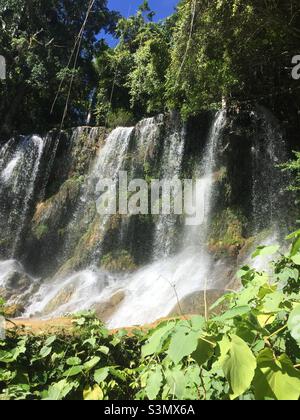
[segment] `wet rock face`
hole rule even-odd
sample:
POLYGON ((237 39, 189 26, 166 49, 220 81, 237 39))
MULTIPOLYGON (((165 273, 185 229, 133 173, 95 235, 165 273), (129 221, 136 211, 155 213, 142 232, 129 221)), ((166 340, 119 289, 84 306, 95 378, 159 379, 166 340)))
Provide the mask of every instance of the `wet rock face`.
MULTIPOLYGON (((90 166, 94 159, 96 154, 103 144, 106 134, 105 129, 97 128, 80 127, 69 132, 62 133, 58 138, 56 145, 57 149, 49 177, 48 183, 45 188, 45 199, 37 204, 31 223, 31 227, 25 243, 23 260, 28 270, 36 275, 45 277, 53 275, 59 266, 63 265, 65 256, 64 244, 69 233, 68 228, 72 221, 81 193, 81 189, 90 166)), ((73 225, 73 231, 78 230, 78 238, 82 233, 79 226, 73 225)), ((85 222, 85 230, 87 225, 85 222)))
POLYGON ((79 127, 75 129, 71 129, 61 133, 53 132, 52 135, 58 139, 56 147, 55 159, 53 163, 53 167, 50 174, 48 184, 46 188, 45 195, 46 199, 56 194, 65 181, 72 178, 76 178, 86 175, 90 166, 98 151, 102 147, 107 135, 106 130, 101 127, 94 128, 88 127, 79 127))
POLYGON ((15 305, 10 305, 5 307, 4 310, 4 316, 7 318, 16 318, 22 316, 25 310, 25 308, 23 305, 19 304, 13 304, 15 305))
MULTIPOLYGON (((75 305, 67 305, 76 311, 76 292, 83 285, 80 278, 75 286, 60 287, 67 277, 90 268, 121 274, 120 279, 131 275, 137 286, 132 292, 137 302, 146 288, 143 302, 163 307, 170 294, 164 295, 160 303, 155 302, 155 283, 166 261, 172 259, 171 270, 168 265, 167 279, 170 283, 175 276, 178 284, 182 285, 183 295, 202 288, 207 279, 210 289, 219 289, 207 292, 208 304, 212 303, 231 283, 237 269, 237 264, 247 255, 257 236, 255 224, 262 200, 268 204, 262 210, 264 216, 274 209, 274 192, 279 185, 274 181, 270 187, 269 178, 264 176, 266 170, 278 163, 277 145, 281 138, 276 124, 266 112, 246 110, 228 110, 227 116, 220 112, 224 124, 217 124, 214 113, 207 112, 190 119, 186 124, 177 117, 160 116, 143 120, 135 128, 118 128, 108 136, 104 129, 82 127, 59 134, 49 133, 45 144, 30 138, 32 168, 40 145, 45 151, 41 158, 41 166, 37 168, 36 184, 28 196, 28 213, 24 222, 21 259, 27 271, 51 284, 57 281, 57 295, 51 294, 43 309, 46 315, 75 300, 75 305), (152 179, 172 178, 176 173, 182 179, 202 178, 206 190, 209 189, 209 210, 205 221, 205 228, 189 235, 193 238, 185 242, 184 216, 178 218, 147 215, 127 216, 117 214, 111 217, 100 216, 96 207, 97 198, 96 187, 100 179, 108 178, 115 180, 120 170, 126 170, 133 178, 141 178, 150 183, 152 179), (204 251, 205 260, 186 287, 186 269, 183 269, 187 263, 179 258, 180 264, 173 257, 181 256, 182 248, 193 248, 191 252, 200 260, 204 251), (146 278, 138 274, 135 279, 135 268, 148 268, 146 278), (201 274, 203 265, 207 266, 208 274, 201 274)), ((16 298, 18 304, 28 300, 29 290, 32 291, 31 279, 15 267, 6 279, 3 294, 10 300, 16 298), (22 296, 22 302, 18 302, 18 295, 22 296)), ((133 308, 130 300, 126 300, 129 294, 117 287, 118 293, 109 289, 109 284, 104 284, 112 295, 94 308, 101 319, 107 320, 124 307, 129 313, 133 308)), ((180 309, 174 307, 172 314, 185 313, 204 313, 204 292, 193 293, 181 300, 180 309)), ((12 166, 18 156, 14 156, 15 148, 11 147, 11 155, 3 160, 6 179, 18 179, 18 166, 12 166)), ((7 249, 7 239, 13 243, 14 229, 10 229, 10 238, 2 237, 0 228, 0 248, 7 249)), ((22 193, 32 185, 28 170, 23 178, 22 193)), ((18 210, 24 200, 13 201, 5 214, 10 214, 14 205, 18 210)), ((93 294, 97 296, 101 293, 100 287, 83 296, 87 301, 93 294)), ((267 218, 263 217, 257 229, 260 230, 267 218)), ((2 217, 0 227, 7 224, 5 217, 2 217)), ((175 304, 175 298, 167 308, 166 312, 175 304)), ((10 186, 5 192, 12 193, 10 186)), ((145 311, 145 304, 140 312, 145 311)), ((39 296, 34 297, 39 302, 39 296)))
POLYGON ((24 272, 22 267, 17 263, 11 262, 11 269, 7 270, 6 274, 1 276, 0 289, 0 297, 2 297, 6 303, 4 310, 5 315, 8 317, 18 317, 23 314, 25 310, 25 306, 27 305, 31 295, 35 291, 38 286, 38 282, 36 282, 24 272))
POLYGON ((108 321, 111 316, 121 304, 125 297, 125 293, 123 290, 119 290, 121 291, 118 291, 114 294, 107 300, 98 304, 97 304, 92 308, 95 312, 99 319, 100 319, 104 322, 108 321))
POLYGON ((82 178, 73 178, 66 181, 61 187, 58 193, 44 202, 38 204, 35 214, 32 220, 30 235, 27 240, 27 250, 29 250, 27 258, 27 266, 31 272, 46 275, 51 271, 51 267, 55 267, 61 260, 60 255, 67 226, 71 219, 78 200, 82 183, 82 178))

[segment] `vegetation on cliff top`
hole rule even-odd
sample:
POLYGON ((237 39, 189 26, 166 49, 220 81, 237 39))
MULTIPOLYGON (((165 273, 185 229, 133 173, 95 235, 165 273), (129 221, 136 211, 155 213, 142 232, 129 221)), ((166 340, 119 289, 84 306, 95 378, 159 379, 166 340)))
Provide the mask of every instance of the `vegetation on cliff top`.
POLYGON ((290 111, 299 105, 299 89, 292 77, 292 57, 298 54, 300 17, 298 0, 292 0, 280 2, 253 0, 215 0, 208 2, 201 0, 180 0, 177 9, 171 17, 159 22, 153 22, 154 13, 149 7, 148 1, 144 1, 136 15, 121 19, 118 13, 108 10, 106 0, 96 0, 84 29, 76 60, 72 50, 79 45, 73 43, 84 23, 87 4, 82 0, 70 2, 65 0, 45 1, 5 0, 0 3, 0 22, 2 29, 0 35, 1 54, 7 59, 8 78, 1 82, 0 113, 2 117, 0 132, 7 135, 14 130, 29 132, 60 125, 66 102, 70 104, 65 121, 67 126, 84 124, 89 110, 93 116, 92 123, 114 126, 132 124, 137 118, 167 110, 180 110, 185 117, 213 107, 219 107, 224 98, 229 105, 260 103, 269 106, 280 115, 288 107, 290 111), (115 48, 110 48, 99 34, 104 28, 120 40, 115 48), (52 114, 50 108, 59 92, 52 114))

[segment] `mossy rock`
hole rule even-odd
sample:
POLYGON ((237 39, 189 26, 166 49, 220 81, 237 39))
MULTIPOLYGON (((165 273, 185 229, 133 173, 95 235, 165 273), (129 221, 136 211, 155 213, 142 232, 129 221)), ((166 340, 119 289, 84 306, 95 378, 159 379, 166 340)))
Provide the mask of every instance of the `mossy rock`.
POLYGON ((6 318, 16 318, 22 316, 22 315, 25 311, 25 308, 20 304, 15 304, 13 305, 9 305, 4 307, 4 309, 3 313, 6 318))
POLYGON ((44 224, 42 224, 35 226, 33 229, 33 233, 35 237, 39 240, 46 236, 49 230, 49 229, 48 225, 44 224))
POLYGON ((138 268, 137 267, 132 257, 127 251, 124 250, 113 253, 110 253, 101 258, 101 264, 100 264, 102 268, 110 272, 118 273, 123 272, 130 272, 134 271, 138 268))
POLYGON ((223 257, 238 257, 240 251, 243 247, 245 245, 246 239, 243 234, 246 221, 244 217, 239 212, 229 208, 216 215, 212 221, 208 243, 208 248, 209 252, 218 258, 223 257))

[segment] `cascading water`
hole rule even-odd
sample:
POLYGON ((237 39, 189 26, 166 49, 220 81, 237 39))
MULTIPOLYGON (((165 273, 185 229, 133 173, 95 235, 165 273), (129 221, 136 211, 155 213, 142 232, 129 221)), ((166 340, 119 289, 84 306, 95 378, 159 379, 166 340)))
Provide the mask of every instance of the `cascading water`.
POLYGON ((256 233, 263 229, 271 227, 277 229, 281 217, 284 213, 285 204, 282 199, 286 179, 284 174, 279 170, 278 165, 286 162, 288 158, 284 139, 278 123, 272 115, 264 107, 259 107, 253 114, 256 124, 257 130, 252 149, 253 181, 253 189, 252 194, 254 229, 256 233))
POLYGON ((28 215, 30 205, 35 193, 36 184, 39 174, 40 166, 45 144, 42 138, 37 136, 23 137, 19 142, 13 141, 8 143, 0 152, 0 203, 2 216, 0 220, 1 235, 1 239, 8 242, 7 249, 9 256, 14 257, 20 244, 21 238, 28 215))
POLYGON ((210 220, 210 216, 213 203, 214 172, 216 168, 216 155, 217 157, 219 143, 221 139, 221 135, 226 122, 226 111, 224 110, 218 112, 215 117, 209 133, 208 139, 200 165, 196 168, 195 177, 199 178, 200 180, 199 190, 197 192, 198 196, 204 199, 200 202, 201 208, 198 213, 200 213, 203 205, 203 223, 199 226, 185 227, 185 233, 184 246, 199 247, 202 252, 205 251, 205 244, 210 220))
MULTIPOLYGON (((164 140, 164 150, 162 159, 161 178, 170 183, 174 177, 180 179, 182 162, 184 152, 185 138, 185 132, 184 128, 175 127, 175 131, 170 133, 164 140)), ((167 257, 174 251, 174 247, 176 234, 176 223, 178 218, 173 214, 160 214, 157 219, 155 227, 154 244, 154 258, 159 259, 167 257)))
MULTIPOLYGON (((206 253, 199 253, 199 249, 195 247, 183 250, 178 254, 171 256, 170 252, 173 238, 169 231, 171 226, 165 226, 166 220, 164 215, 157 217, 154 229, 154 255, 161 256, 160 260, 152 263, 134 273, 120 276, 107 275, 103 270, 91 267, 66 278, 48 282, 42 286, 39 292, 34 298, 27 311, 27 315, 41 314, 55 316, 60 315, 66 312, 95 307, 117 293, 122 293, 122 302, 108 321, 110 326, 117 326, 143 323, 152 321, 167 314, 176 306, 177 300, 204 288, 204 281, 207 277, 208 259, 206 253), (186 275, 189 270, 189 276, 187 280, 186 275), (164 227, 163 233, 159 227, 164 227)), ((178 126, 173 128, 167 133, 162 129, 162 118, 145 120, 136 127, 127 129, 121 128, 114 130, 107 139, 93 167, 86 183, 80 205, 74 220, 83 217, 85 207, 91 200, 95 200, 95 192, 98 181, 104 178, 117 179, 119 171, 125 168, 125 157, 130 147, 131 140, 135 140, 136 149, 129 167, 132 176, 136 176, 149 154, 155 156, 157 148, 161 146, 159 140, 163 137, 163 157, 161 165, 161 174, 167 178, 180 177, 185 141, 185 133, 183 129, 178 130, 178 126)), ((211 191, 213 187, 212 176, 215 163, 215 154, 226 114, 222 112, 213 121, 204 158, 202 164, 202 173, 207 181, 205 199, 211 200, 211 191)), ((99 228, 105 231, 109 216, 102 218, 99 228)), ((176 216, 170 216, 173 228, 176 222, 176 216)), ((99 253, 93 255, 95 265, 99 259, 99 253)), ((206 203, 207 214, 210 204, 206 203)))
MULTIPOLYGON (((216 116, 212 124, 202 161, 200 166, 203 176, 201 184, 204 190, 199 195, 204 198, 205 212, 205 217, 201 226, 193 227, 191 232, 187 226, 186 236, 189 236, 189 240, 184 242, 183 251, 173 256, 168 255, 136 273, 128 279, 125 288, 126 292, 124 300, 118 310, 114 313, 109 322, 110 327, 147 323, 168 315, 180 300, 193 293, 204 289, 213 287, 213 277, 212 272, 210 282, 208 278, 210 259, 206 251, 204 240, 206 235, 213 194, 213 172, 215 168, 217 149, 226 120, 226 111, 221 111, 216 116), (199 249, 199 235, 202 241, 199 249)), ((171 139, 172 145, 168 150, 166 172, 169 177, 179 176, 184 144, 184 131, 180 137, 171 139)), ((163 244, 167 244, 168 251, 170 243, 167 237, 167 231, 170 227, 162 215, 159 222, 166 231, 166 236, 159 234, 163 244)), ((159 252, 164 255, 158 241, 159 252)))
MULTIPOLYGON (((123 167, 130 142, 133 128, 116 128, 107 138, 104 146, 102 147, 82 189, 82 194, 80 198, 78 206, 69 229, 68 239, 66 242, 66 255, 71 252, 74 245, 74 229, 83 219, 87 226, 90 221, 89 218, 90 207, 95 207, 96 203, 99 198, 99 192, 97 192, 98 184, 99 180, 110 179, 115 184, 111 187, 116 187, 118 182, 118 176, 123 167), (87 221, 85 221, 87 216, 87 221)), ((98 220, 97 233, 99 240, 94 250, 90 263, 101 257, 101 245, 111 216, 107 215, 98 220)), ((89 136, 95 135, 96 130, 92 129, 89 136)))
MULTIPOLYGON (((129 179, 142 178, 146 180, 182 177, 189 132, 175 115, 147 118, 131 128, 117 128, 108 135, 105 141, 97 142, 100 129, 83 127, 73 130, 66 144, 67 177, 72 177, 76 167, 82 167, 81 157, 78 163, 78 156, 95 147, 99 150, 94 163, 84 170, 85 180, 62 230, 55 220, 57 201, 61 197, 68 199, 69 188, 58 192, 52 205, 51 200, 39 205, 39 212, 45 211, 47 218, 53 211, 56 230, 63 231, 63 243, 54 273, 59 269, 55 276, 43 281, 30 278, 34 292, 29 295, 26 290, 22 290, 26 307, 25 316, 53 317, 93 308, 112 328, 150 322, 170 314, 180 301, 206 288, 211 289, 223 288, 227 278, 221 261, 213 260, 206 247, 213 211, 215 207, 215 175, 219 170, 219 157, 222 153, 222 133, 228 119, 226 112, 221 110, 214 119, 200 160, 198 153, 192 162, 199 161, 191 176, 200 179, 198 193, 203 199, 199 212, 204 209, 203 223, 199 226, 183 226, 184 218, 173 215, 159 215, 143 217, 132 215, 98 215, 97 206, 99 181, 107 178, 113 181, 112 188, 118 187, 119 171, 127 171, 129 179), (141 264, 136 258, 138 269, 131 273, 125 270, 117 273, 103 269, 103 258, 108 256, 108 260, 112 257, 116 248, 126 258, 148 253, 141 264), (147 251, 143 251, 145 243, 149 244, 147 251)), ((52 166, 57 169, 56 152, 61 143, 55 142, 47 143, 47 154, 42 139, 31 137, 24 141, 12 140, 0 149, 0 196, 4 198, 1 210, 0 224, 8 234, 20 232, 18 243, 24 228, 19 229, 26 221, 38 186, 47 190, 52 166), (47 158, 50 166, 41 165, 42 156, 50 153, 51 158, 47 158), (5 215, 11 216, 7 230, 5 215), (14 208, 23 209, 18 214, 13 212, 14 208), (43 175, 39 176, 42 167, 46 166, 43 175)), ((265 113, 263 118, 259 116, 254 124, 261 123, 260 135, 268 141, 257 140, 252 149, 253 168, 259 167, 259 171, 254 169, 253 206, 257 214, 264 195, 270 197, 268 209, 260 214, 263 221, 274 204, 274 194, 281 180, 275 177, 271 186, 263 182, 264 172, 261 166, 272 167, 284 159, 273 140, 280 136, 271 119, 265 113)), ((16 261, 0 263, 0 288, 12 277, 12 273, 25 274, 16 261)), ((48 219, 44 217, 41 232, 50 226, 48 219)), ((276 210, 272 210, 273 218, 277 218, 276 210)))

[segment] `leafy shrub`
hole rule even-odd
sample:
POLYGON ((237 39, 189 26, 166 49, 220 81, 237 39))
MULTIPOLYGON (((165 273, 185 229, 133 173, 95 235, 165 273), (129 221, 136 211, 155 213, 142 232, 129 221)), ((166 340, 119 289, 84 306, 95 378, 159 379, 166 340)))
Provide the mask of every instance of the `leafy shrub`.
POLYGON ((124 109, 118 109, 114 111, 110 111, 108 114, 107 120, 107 124, 109 128, 124 127, 129 127, 134 125, 135 124, 135 120, 133 115, 131 112, 124 109))
POLYGON ((40 224, 34 228, 34 233, 35 237, 39 240, 43 239, 47 234, 49 230, 49 228, 48 226, 44 224, 40 224))
MULTIPOLYGON (((290 252, 275 259, 271 272, 259 272, 247 266, 238 272, 242 285, 241 291, 227 293, 213 305, 211 318, 207 319, 196 315, 188 319, 176 319, 166 320, 148 331, 137 329, 129 332, 122 330, 112 334, 91 314, 81 314, 76 318, 74 330, 50 336, 26 335, 17 330, 9 331, 5 341, 0 342, 0 399, 67 399, 71 400, 86 399, 140 399, 235 400, 300 400, 300 277, 300 230, 287 238, 294 241, 290 252), (225 302, 228 310, 216 316, 215 309, 225 302)), ((253 255, 253 259, 277 254, 281 247, 275 246, 260 246, 253 255)))

